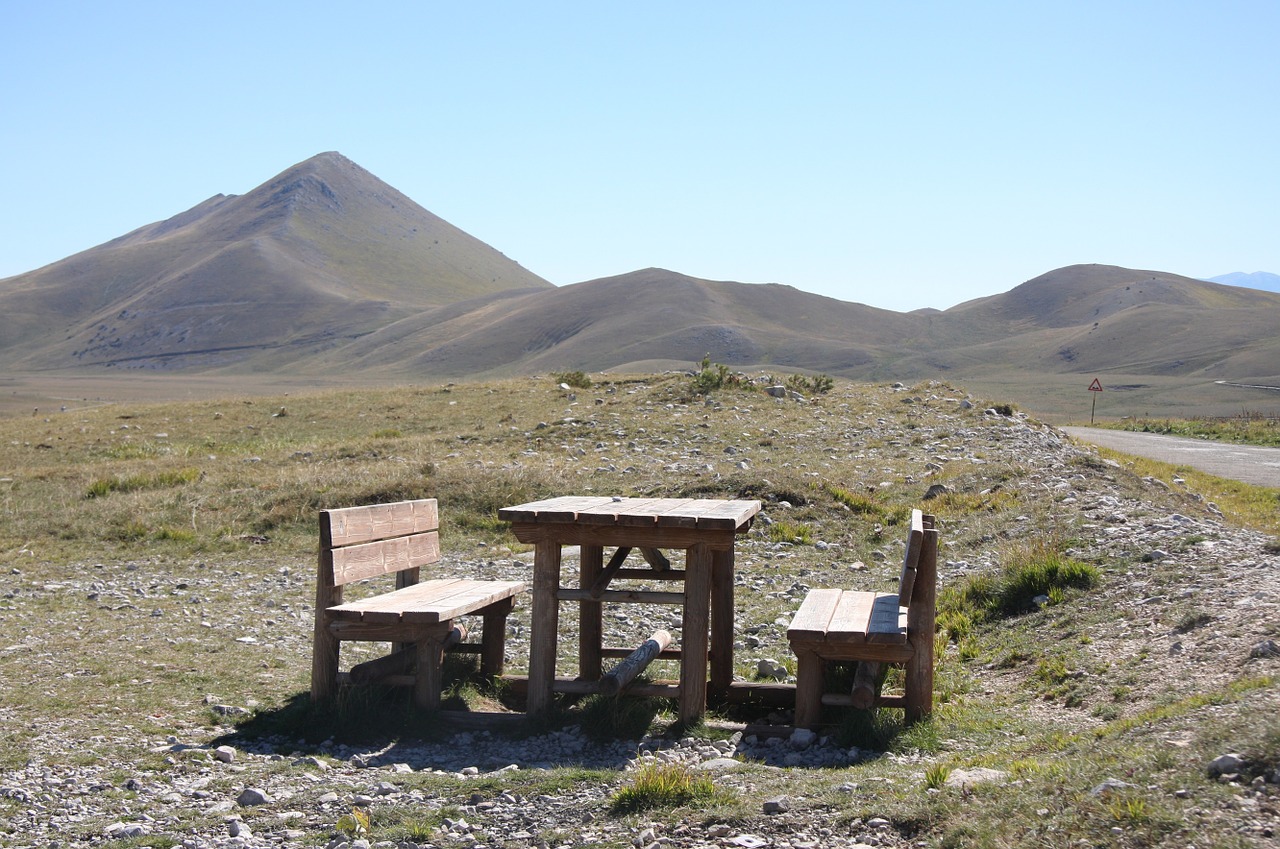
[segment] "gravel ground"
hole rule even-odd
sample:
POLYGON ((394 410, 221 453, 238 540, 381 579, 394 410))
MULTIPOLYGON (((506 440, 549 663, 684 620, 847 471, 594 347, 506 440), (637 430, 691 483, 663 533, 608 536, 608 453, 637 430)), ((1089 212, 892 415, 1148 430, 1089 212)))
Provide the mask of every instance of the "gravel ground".
MULTIPOLYGON (((315 747, 273 737, 250 742, 234 736, 231 724, 210 727, 188 718, 175 720, 168 735, 141 734, 125 721, 86 737, 80 720, 45 715, 19 730, 30 735, 26 763, 8 765, 0 776, 0 844, 12 846, 336 847, 351 841, 334 827, 352 808, 440 814, 439 827, 401 846, 567 847, 602 844, 647 847, 840 847, 925 845, 888 810, 855 817, 835 816, 842 801, 859 795, 850 765, 882 764, 887 777, 925 769, 913 758, 845 748, 807 732, 778 737, 731 736, 723 740, 649 738, 596 745, 574 727, 517 739, 485 731, 460 731, 434 742, 353 747, 332 742, 315 747), (742 801, 736 815, 612 816, 608 801, 638 765, 654 760, 680 762, 713 775, 717 787, 742 801), (563 767, 609 770, 601 780, 571 782, 568 790, 544 790, 537 778, 551 778, 563 767)), ((923 494, 930 464, 977 464, 1015 455, 1024 477, 1012 484, 1039 489, 1052 499, 1056 523, 1073 531, 1083 560, 1124 563, 1129 573, 1083 603, 1115 610, 1114 626, 1096 632, 1085 653, 1099 664, 1142 660, 1136 694, 1179 680, 1189 692, 1210 692, 1241 676, 1280 674, 1277 628, 1280 618, 1280 555, 1265 536, 1225 525, 1212 505, 1180 493, 1195 509, 1168 508, 1182 482, 1147 480, 1148 497, 1131 495, 1114 482, 1116 468, 1054 429, 1023 419, 990 414, 913 454, 923 494), (1188 608, 1202 613, 1183 627, 1168 626, 1188 608)), ((768 542, 759 528, 741 547, 738 578, 739 605, 751 604, 755 619, 739 617, 739 651, 751 659, 786 659, 785 618, 811 586, 867 568, 845 562, 837 543, 816 541, 827 568, 784 569, 795 548, 768 542)), ((94 610, 147 621, 146 588, 129 585, 129 564, 87 564, 55 584, 28 585, 20 574, 11 576, 3 612, 13 627, 0 657, 58 666, 38 653, 42 600, 61 593, 92 600, 94 610)), ((310 649, 309 577, 284 568, 259 579, 283 590, 249 602, 230 636, 305 669, 310 649), (261 601, 292 595, 296 602, 261 601)), ((1209 846, 1218 832, 1235 834, 1248 845, 1270 845, 1280 824, 1275 778, 1242 788, 1227 810, 1202 811, 1209 846)), ((966 529, 945 526, 941 583, 994 566, 993 548, 947 546, 966 529)), ((528 561, 499 551, 489 556, 454 556, 450 564, 478 576, 527 577, 528 561)), ((608 621, 614 639, 626 640, 654 625, 651 615, 635 611, 608 621)), ((1027 710, 1057 713, 1056 720, 1082 728, 1102 721, 1086 712, 1035 702, 1027 710)), ((508 644, 513 659, 527 652, 527 612, 516 608, 508 644)), ((1015 671, 978 669, 978 691, 1001 692, 1015 671)), ((838 440, 854 422, 836 417, 815 425, 814 438, 838 440)), ((253 705, 226 705, 213 694, 202 709, 233 716, 253 705)), ((11 688, 0 703, 0 719, 12 723, 17 698, 11 688)), ((654 462, 698 462, 687 446, 654 462)), ((761 525, 786 515, 787 505, 772 502, 761 525)), ((196 594, 202 580, 173 575, 196 594)), ((165 616, 151 616, 151 627, 163 632, 165 616)), ((896 551, 886 544, 882 559, 890 562, 896 551)))

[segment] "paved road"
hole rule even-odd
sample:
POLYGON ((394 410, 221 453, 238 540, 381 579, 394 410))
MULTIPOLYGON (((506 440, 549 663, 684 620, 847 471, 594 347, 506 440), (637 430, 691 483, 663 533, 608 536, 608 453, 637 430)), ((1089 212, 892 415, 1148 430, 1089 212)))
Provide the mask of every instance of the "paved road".
POLYGON ((1064 427, 1064 431, 1074 438, 1110 449, 1145 458, 1173 464, 1185 465, 1216 476, 1261 486, 1280 488, 1280 448, 1239 445, 1155 434, 1083 427, 1064 427))

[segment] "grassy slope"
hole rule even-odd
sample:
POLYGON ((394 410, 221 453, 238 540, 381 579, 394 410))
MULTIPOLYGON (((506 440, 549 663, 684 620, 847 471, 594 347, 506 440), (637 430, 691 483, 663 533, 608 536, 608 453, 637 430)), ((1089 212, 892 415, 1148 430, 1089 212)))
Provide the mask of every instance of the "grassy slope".
MULTIPOLYGON (((842 384, 812 407, 727 391, 713 408, 693 400, 682 377, 620 379, 568 395, 550 379, 99 408, 52 416, 2 420, 0 566, 8 573, 7 648, 0 658, 7 758, 39 752, 39 729, 52 718, 87 741, 84 757, 138 758, 131 737, 207 736, 203 694, 275 708, 306 689, 309 649, 309 595, 317 508, 428 495, 442 499, 445 549, 455 556, 488 559, 522 555, 492 516, 498 506, 551 494, 588 491, 664 495, 734 494, 793 503, 785 519, 838 550, 776 545, 759 524, 739 560, 755 591, 740 593, 740 623, 770 623, 796 609, 804 585, 881 584, 900 532, 893 524, 931 482, 945 482, 957 492, 930 506, 942 517, 946 559, 991 568, 1043 533, 1072 537, 1077 520, 1036 483, 1042 473, 990 440, 1018 423, 958 409, 956 391, 936 384, 905 391, 842 384), (866 573, 846 570, 857 559, 873 565, 866 573), (40 683, 65 672, 56 689, 40 683)), ((1126 572, 1142 571, 1146 594, 1178 593, 1178 572, 1149 572, 1136 562, 1102 562, 1103 586, 1041 612, 976 631, 945 651, 939 674, 940 711, 934 723, 896 746, 924 753, 850 768, 843 774, 761 774, 759 793, 786 792, 837 823, 859 816, 888 816, 900 830, 952 845, 1064 845, 1057 835, 1116 845, 1154 845, 1189 838, 1221 846, 1251 845, 1202 809, 1232 805, 1233 791, 1206 780, 1200 766, 1223 747, 1276 746, 1275 689, 1244 670, 1218 670, 1212 687, 1145 674, 1142 643, 1124 634, 1147 626, 1141 610, 1113 608, 1102 599, 1125 596, 1126 572), (968 794, 923 792, 927 765, 1011 768, 1019 783, 968 794), (1116 797, 1093 797, 1089 789, 1116 775, 1135 786, 1116 797), (1089 645, 1097 634, 1117 652, 1104 662, 1089 645), (852 797, 832 789, 847 780, 864 788, 852 797), (1172 790, 1190 787, 1194 801, 1178 801, 1172 790)), ((1203 512, 1196 502, 1144 482, 1148 466, 1134 472, 1083 459, 1069 473, 1105 487, 1104 478, 1166 511, 1203 512)), ((781 628, 760 630, 764 652, 787 656, 781 628)), ((750 676, 754 653, 742 653, 738 673, 750 676)), ((168 769, 144 759, 133 770, 168 769)), ((716 816, 742 816, 731 804, 716 816)))

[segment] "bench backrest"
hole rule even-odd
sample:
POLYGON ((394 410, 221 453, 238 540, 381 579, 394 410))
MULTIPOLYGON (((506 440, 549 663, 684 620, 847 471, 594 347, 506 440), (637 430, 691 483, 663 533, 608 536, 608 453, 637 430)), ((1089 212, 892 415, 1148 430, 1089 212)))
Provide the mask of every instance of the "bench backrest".
POLYGON ((437 499, 423 499, 386 504, 362 506, 321 511, 319 515, 320 531, 319 567, 321 584, 336 587, 356 581, 398 572, 397 586, 406 586, 417 582, 419 568, 440 561, 437 499))
POLYGON ((936 563, 932 562, 935 552, 929 552, 930 562, 922 564, 921 557, 925 547, 925 531, 934 529, 935 521, 933 516, 924 514, 918 509, 913 509, 911 513, 910 524, 899 585, 899 604, 904 607, 910 605, 917 579, 921 577, 930 582, 936 581, 936 563), (930 574, 921 575, 922 565, 930 574))

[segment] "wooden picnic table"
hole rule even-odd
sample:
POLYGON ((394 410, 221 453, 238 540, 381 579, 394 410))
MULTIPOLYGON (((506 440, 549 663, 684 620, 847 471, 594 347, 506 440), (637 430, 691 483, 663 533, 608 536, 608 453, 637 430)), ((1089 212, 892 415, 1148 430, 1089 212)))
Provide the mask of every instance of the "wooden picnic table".
POLYGON ((500 509, 498 517, 510 523, 517 540, 534 546, 531 637, 527 710, 532 716, 548 711, 556 685, 557 634, 560 601, 578 601, 580 618, 579 679, 591 682, 600 678, 603 649, 602 603, 665 603, 682 605, 682 627, 679 652, 663 652, 663 656, 679 656, 680 678, 674 693, 679 701, 680 722, 693 723, 706 709, 709 659, 711 690, 728 691, 733 675, 734 606, 733 601, 734 546, 736 537, 746 532, 762 505, 754 500, 595 497, 565 496, 500 509), (608 590, 613 577, 648 578, 683 583, 683 593, 608 590), (563 546, 581 546, 579 588, 562 588, 560 577, 563 546), (649 565, 648 569, 626 569, 623 565, 628 549, 640 549, 649 565), (680 549, 685 552, 684 570, 672 570, 660 550, 680 549), (605 546, 618 549, 606 567, 603 556, 605 546))

